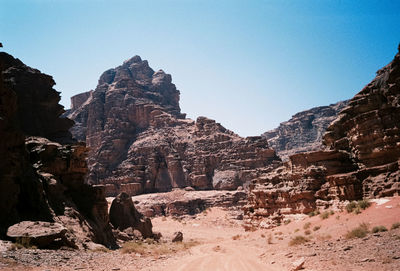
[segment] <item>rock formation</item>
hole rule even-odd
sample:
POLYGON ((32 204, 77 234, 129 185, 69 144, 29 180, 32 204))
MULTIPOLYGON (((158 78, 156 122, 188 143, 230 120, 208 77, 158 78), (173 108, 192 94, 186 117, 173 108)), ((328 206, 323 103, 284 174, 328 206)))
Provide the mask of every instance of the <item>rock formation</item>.
POLYGON ((8 227, 22 221, 57 222, 69 230, 66 236, 70 236, 69 242, 81 248, 92 242, 100 243, 109 247, 115 247, 115 242, 108 219, 107 201, 105 199, 105 188, 100 186, 92 187, 83 182, 88 169, 85 160, 87 150, 84 143, 74 143, 68 130, 73 124, 72 120, 60 118, 64 108, 58 104, 60 98, 59 93, 53 89, 54 82, 51 77, 25 65, 19 60, 5 53, 0 53, 0 203, 0 237, 4 238, 8 227))
POLYGON ((400 135, 399 131, 400 119, 400 51, 392 62, 377 72, 376 78, 351 99, 328 128, 323 138, 323 143, 329 150, 296 154, 289 157, 289 161, 272 171, 261 176, 253 181, 247 204, 244 209, 247 216, 247 222, 252 225, 262 224, 267 226, 281 222, 283 214, 304 213, 342 201, 398 195, 400 191, 400 135))
POLYGON ((337 118, 338 113, 347 105, 348 101, 343 101, 327 106, 322 106, 303 111, 293 115, 291 119, 282 123, 276 128, 270 131, 263 133, 261 136, 267 139, 269 146, 275 150, 277 154, 282 160, 287 161, 289 156, 298 153, 314 151, 323 149, 322 139, 325 132, 330 123, 337 118))
POLYGON ((111 205, 110 210, 110 221, 114 228, 122 231, 128 228, 136 229, 139 230, 143 238, 151 238, 155 236, 152 230, 152 224, 150 219, 144 217, 141 213, 137 211, 135 207, 131 197, 126 193, 122 192, 114 199, 111 205))
POLYGON ((235 189, 251 180, 267 167, 274 167, 273 163, 279 161, 273 150, 268 148, 267 141, 259 137, 242 138, 212 120, 201 116, 195 121, 188 119, 179 110, 179 92, 171 81, 171 76, 160 70, 155 72, 139 56, 135 56, 118 67, 107 71, 101 75, 97 88, 92 92, 80 94, 72 98, 72 109, 67 115, 77 123, 71 130, 76 139, 85 140, 90 149, 88 162, 89 168, 88 183, 107 184, 107 195, 114 196, 121 192, 133 195, 145 192, 168 191, 173 188, 190 186, 196 189, 235 189))

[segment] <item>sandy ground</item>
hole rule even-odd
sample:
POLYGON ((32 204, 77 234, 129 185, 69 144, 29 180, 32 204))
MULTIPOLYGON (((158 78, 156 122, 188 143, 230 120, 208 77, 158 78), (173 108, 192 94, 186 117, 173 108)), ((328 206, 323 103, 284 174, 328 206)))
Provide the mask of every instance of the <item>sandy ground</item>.
POLYGON ((186 250, 164 255, 142 255, 138 253, 124 254, 119 250, 105 253, 101 252, 70 252, 56 251, 44 253, 37 250, 22 249, 17 252, 1 252, 0 269, 8 271, 13 270, 123 270, 240 270, 292 270, 295 262, 304 261, 304 270, 400 270, 400 229, 389 230, 394 222, 400 222, 400 197, 390 198, 385 202, 373 203, 371 207, 358 214, 337 211, 324 220, 319 216, 310 217, 303 215, 292 216, 290 223, 271 229, 258 230, 251 232, 245 232, 238 220, 232 220, 228 212, 220 208, 212 208, 192 218, 176 219, 161 217, 153 219, 154 230, 162 232, 164 240, 171 240, 173 233, 180 230, 184 236, 184 241, 196 241, 198 244, 186 250), (345 239, 345 234, 350 230, 358 226, 362 222, 366 223, 371 227, 384 225, 389 231, 372 234, 360 239, 345 239), (304 244, 296 246, 289 246, 290 240, 298 234, 307 237, 310 241, 304 244), (46 255, 53 255, 53 260, 48 259, 46 255), (310 226, 305 229, 307 222, 310 226), (62 253, 71 253, 66 256, 62 253), (26 255, 24 259, 20 254, 26 255))

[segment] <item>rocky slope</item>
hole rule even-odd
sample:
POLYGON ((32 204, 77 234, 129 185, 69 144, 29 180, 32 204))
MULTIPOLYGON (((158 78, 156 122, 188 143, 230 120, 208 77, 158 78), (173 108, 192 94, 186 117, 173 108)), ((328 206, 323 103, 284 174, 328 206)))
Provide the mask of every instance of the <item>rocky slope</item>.
POLYGON ((303 111, 293 115, 291 119, 282 123, 275 129, 265 132, 261 136, 267 139, 269 146, 275 150, 277 154, 282 160, 287 161, 289 156, 298 153, 320 150, 323 148, 322 140, 325 132, 330 123, 337 118, 338 113, 347 105, 348 101, 344 101, 326 106, 322 106, 303 111))
POLYGON ((71 109, 67 116, 75 121, 76 125, 71 130, 75 138, 85 140, 90 149, 88 162, 89 168, 88 182, 97 184, 102 183, 107 185, 107 195, 116 195, 120 190, 132 195, 145 192, 168 191, 174 188, 191 186, 197 189, 234 189, 245 184, 258 175, 260 171, 270 170, 279 160, 274 151, 268 147, 267 141, 259 137, 242 138, 210 119, 201 116, 195 121, 188 119, 179 110, 179 92, 171 80, 171 76, 161 70, 154 72, 149 66, 147 61, 135 56, 116 68, 108 70, 101 75, 97 88, 93 91, 73 96, 71 109))
POLYGON ((400 119, 400 51, 392 62, 377 72, 377 77, 349 101, 348 106, 342 109, 335 121, 328 128, 322 141, 329 150, 296 154, 289 157, 289 161, 285 163, 280 167, 254 180, 249 197, 248 204, 245 208, 249 224, 261 224, 268 225, 280 223, 284 214, 312 212, 312 210, 347 200, 358 200, 364 198, 373 198, 396 195, 400 194, 400 135, 399 131, 400 119))
MULTIPOLYGON (((0 238, 5 238, 6 231, 9 226, 22 221, 43 221, 32 225, 45 225, 50 228, 54 227, 62 228, 61 233, 66 241, 58 245, 68 245, 74 247, 87 247, 96 242, 111 247, 115 246, 115 241, 108 219, 107 202, 104 195, 105 187, 92 187, 84 184, 84 177, 87 172, 85 159, 87 150, 84 143, 74 143, 68 130, 74 123, 70 120, 59 117, 63 112, 63 107, 58 104, 60 98, 59 93, 52 88, 55 83, 51 77, 25 65, 20 60, 0 51, 0 204, 0 238), (50 222, 58 224, 45 224, 50 222)), ((30 223, 21 223, 20 228, 30 223)))

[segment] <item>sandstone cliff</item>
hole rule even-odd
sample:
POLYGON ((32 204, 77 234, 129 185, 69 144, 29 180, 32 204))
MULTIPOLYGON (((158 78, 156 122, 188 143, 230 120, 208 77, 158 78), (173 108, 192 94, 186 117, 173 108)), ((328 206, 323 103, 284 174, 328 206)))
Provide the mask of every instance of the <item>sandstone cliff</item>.
POLYGON ((269 146, 275 150, 277 154, 282 160, 287 161, 290 155, 298 153, 320 150, 324 148, 322 141, 324 133, 331 122, 336 119, 339 112, 347 105, 348 101, 344 101, 326 106, 322 106, 303 111, 293 115, 291 119, 282 123, 275 129, 265 132, 261 136, 267 139, 269 146))
POLYGON ((195 121, 188 119, 179 110, 179 92, 173 83, 170 75, 161 70, 154 72, 149 66, 147 61, 135 56, 116 68, 108 70, 101 75, 97 88, 88 94, 81 94, 72 98, 72 109, 67 115, 77 123, 71 130, 76 139, 85 140, 90 149, 88 162, 89 168, 88 182, 107 184, 108 195, 115 195, 121 191, 132 195, 144 192, 168 191, 173 188, 191 186, 197 189, 235 189, 257 176, 259 170, 264 170, 279 160, 272 149, 268 148, 267 141, 259 137, 242 138, 210 119, 201 116, 195 121), (88 97, 85 102, 81 97, 88 97))
POLYGON ((254 180, 249 194, 248 203, 245 209, 250 224, 258 224, 269 225, 280 222, 284 214, 304 213, 342 201, 398 195, 400 191, 400 135, 399 131, 400 119, 400 51, 392 62, 377 72, 376 78, 351 99, 328 128, 323 138, 323 142, 328 150, 296 154, 289 157, 289 161, 273 171, 265 174, 254 180))
POLYGON ((58 104, 60 98, 59 93, 53 89, 54 82, 51 77, 25 65, 19 60, 5 53, 0 53, 0 204, 0 238, 4 238, 6 230, 11 225, 26 220, 56 222, 68 227, 68 244, 74 247, 84 247, 94 242, 101 243, 109 247, 115 246, 115 242, 108 219, 107 202, 104 195, 104 187, 91 187, 83 183, 87 168, 85 160, 87 150, 84 143, 74 143, 68 130, 74 124, 71 120, 59 117, 63 112, 63 107, 58 104))

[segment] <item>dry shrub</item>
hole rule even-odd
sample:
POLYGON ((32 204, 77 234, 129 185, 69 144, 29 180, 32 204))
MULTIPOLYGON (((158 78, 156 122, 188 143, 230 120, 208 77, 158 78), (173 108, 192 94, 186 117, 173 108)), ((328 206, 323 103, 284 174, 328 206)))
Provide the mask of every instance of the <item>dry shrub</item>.
POLYGON ((310 235, 311 233, 311 231, 309 230, 307 230, 303 233, 306 235, 310 235))
POLYGON ((321 214, 320 215, 321 220, 322 219, 326 219, 330 216, 330 212, 326 211, 324 212, 321 214))
POLYGON ((393 223, 391 227, 391 230, 395 229, 400 228, 400 222, 395 222, 397 223, 393 223))
POLYGON ((232 236, 232 239, 235 240, 239 240, 241 237, 241 235, 239 234, 232 236))
POLYGON ((374 228, 373 226, 372 233, 382 232, 386 232, 387 230, 388 229, 384 226, 375 226, 374 228))
POLYGON ((320 229, 322 227, 320 226, 315 226, 313 229, 313 231, 316 231, 320 229))
POLYGON ((365 223, 361 223, 359 226, 348 232, 347 233, 345 237, 348 239, 355 238, 362 238, 366 236, 369 231, 368 230, 368 225, 365 223))
POLYGON ((308 222, 304 224, 303 229, 305 229, 305 230, 310 228, 311 224, 311 222, 308 222))
POLYGON ((297 236, 296 236, 290 240, 289 245, 291 246, 300 245, 305 243, 309 241, 309 239, 303 236, 299 235, 297 236))
POLYGON ((190 248, 199 244, 199 242, 193 240, 185 242, 173 242, 169 243, 165 242, 142 242, 138 241, 138 242, 133 241, 124 243, 121 249, 121 253, 134 253, 154 255, 161 255, 170 254, 186 250, 190 248))

